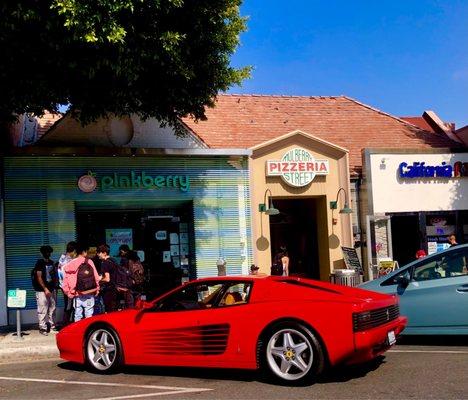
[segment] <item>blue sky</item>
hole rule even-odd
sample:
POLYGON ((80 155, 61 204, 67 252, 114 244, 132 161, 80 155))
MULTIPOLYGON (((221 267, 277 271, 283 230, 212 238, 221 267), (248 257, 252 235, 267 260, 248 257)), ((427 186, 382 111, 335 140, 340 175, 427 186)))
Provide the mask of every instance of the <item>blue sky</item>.
POLYGON ((443 120, 454 122, 460 127, 468 124, 468 0, 454 0, 437 1, 421 0, 368 1, 308 0, 244 0, 241 10, 242 15, 249 17, 248 31, 241 35, 241 45, 231 61, 234 66, 250 65, 254 67, 251 79, 245 81, 242 87, 233 87, 229 93, 300 95, 346 95, 397 116, 420 116, 424 110, 434 110, 443 120))

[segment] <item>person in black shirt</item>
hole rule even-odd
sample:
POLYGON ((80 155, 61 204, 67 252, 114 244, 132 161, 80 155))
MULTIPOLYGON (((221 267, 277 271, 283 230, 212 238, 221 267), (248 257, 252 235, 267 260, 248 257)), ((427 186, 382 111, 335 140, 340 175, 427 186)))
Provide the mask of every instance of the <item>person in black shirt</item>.
POLYGON ((129 261, 128 256, 129 258, 130 249, 128 245, 124 244, 119 246, 119 250, 120 264, 126 268, 128 268, 129 261))
POLYGON ((108 245, 104 244, 97 247, 97 256, 99 257, 101 265, 101 279, 100 284, 102 296, 104 303, 105 312, 109 312, 117 310, 117 293, 114 287, 115 277, 115 272, 116 262, 109 256, 110 249, 108 245))
POLYGON ((39 332, 44 335, 48 335, 48 325, 49 325, 51 333, 57 333, 56 324, 55 326, 56 303, 57 295, 56 290, 58 283, 54 263, 51 259, 51 255, 53 251, 51 246, 46 245, 40 247, 40 251, 43 257, 37 261, 32 273, 32 279, 33 287, 36 293, 37 310, 39 326, 39 332))
POLYGON ((449 236, 448 239, 450 246, 451 247, 457 246, 458 244, 457 239, 456 241, 456 236, 453 234, 449 236))
MULTIPOLYGON (((105 312, 117 311, 119 308, 120 300, 123 300, 125 304, 125 308, 132 308, 134 303, 130 285, 119 285, 119 277, 122 277, 122 273, 125 272, 129 273, 128 269, 124 264, 119 265, 109 256, 110 249, 108 245, 105 244, 98 247, 97 253, 101 261, 101 271, 102 277, 100 283, 103 293, 105 312)), ((126 261, 128 266, 128 260, 125 256, 126 261)))

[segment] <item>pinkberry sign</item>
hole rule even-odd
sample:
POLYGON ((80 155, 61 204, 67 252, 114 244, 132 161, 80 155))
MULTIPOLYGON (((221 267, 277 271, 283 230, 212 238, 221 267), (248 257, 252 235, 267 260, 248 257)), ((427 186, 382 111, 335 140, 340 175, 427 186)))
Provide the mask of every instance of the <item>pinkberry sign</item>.
POLYGON ((296 187, 302 187, 307 185, 312 182, 316 175, 329 175, 329 160, 317 160, 306 150, 299 148, 294 148, 284 154, 281 160, 268 160, 266 163, 266 176, 281 176, 288 185, 296 187))

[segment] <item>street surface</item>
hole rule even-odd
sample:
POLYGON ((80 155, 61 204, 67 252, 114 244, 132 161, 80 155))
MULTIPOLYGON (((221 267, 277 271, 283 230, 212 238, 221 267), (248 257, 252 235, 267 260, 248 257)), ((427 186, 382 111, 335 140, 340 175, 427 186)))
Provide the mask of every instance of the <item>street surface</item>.
POLYGON ((36 361, 0 365, 0 399, 59 399, 63 400, 106 399, 226 399, 358 399, 468 399, 468 337, 448 338, 441 339, 405 339, 383 357, 375 362, 357 367, 344 367, 332 370, 325 374, 313 385, 305 387, 284 387, 263 381, 258 373, 245 371, 167 368, 126 368, 120 373, 113 375, 98 375, 87 372, 80 366, 58 360, 36 361))

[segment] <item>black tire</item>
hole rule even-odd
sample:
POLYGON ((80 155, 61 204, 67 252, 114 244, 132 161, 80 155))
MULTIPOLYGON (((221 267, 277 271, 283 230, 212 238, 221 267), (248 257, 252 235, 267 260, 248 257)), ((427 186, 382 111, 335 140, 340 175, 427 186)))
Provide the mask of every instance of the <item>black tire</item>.
POLYGON ((258 353, 261 371, 266 376, 268 380, 273 382, 290 385, 296 385, 311 384, 322 371, 324 368, 325 362, 324 351, 315 334, 308 328, 302 324, 294 321, 285 321, 274 325, 263 334, 259 342, 258 353))
POLYGON ((122 345, 119 337, 115 331, 110 327, 106 325, 96 325, 91 328, 86 336, 86 339, 84 343, 84 354, 86 364, 91 371, 103 374, 108 374, 116 372, 121 367, 123 359, 122 345))

